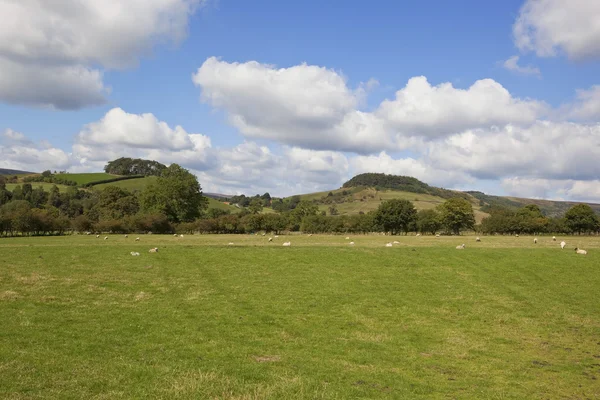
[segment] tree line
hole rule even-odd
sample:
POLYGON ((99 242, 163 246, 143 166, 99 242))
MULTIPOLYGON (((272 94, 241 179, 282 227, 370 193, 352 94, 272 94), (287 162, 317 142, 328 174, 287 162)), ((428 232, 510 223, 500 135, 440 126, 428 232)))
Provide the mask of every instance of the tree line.
POLYGON ((69 186, 62 194, 55 185, 48 191, 26 182, 9 191, 0 175, 0 236, 62 234, 68 232, 108 232, 119 233, 142 232, 165 233, 179 232, 196 233, 240 233, 298 231, 309 233, 355 233, 385 232, 393 235, 417 232, 424 234, 459 234, 465 231, 475 231, 483 234, 552 233, 574 234, 597 233, 600 229, 599 218, 587 204, 573 205, 562 218, 545 216, 537 205, 531 204, 516 210, 499 207, 489 210, 490 215, 476 225, 472 203, 461 197, 451 198, 434 208, 417 211, 411 201, 400 199, 384 201, 373 212, 338 216, 334 205, 329 206, 329 216, 314 201, 302 200, 299 195, 283 199, 273 198, 267 193, 253 197, 240 196, 230 199, 243 206, 238 214, 215 208, 208 209, 208 200, 202 193, 202 188, 195 175, 175 163, 164 169, 153 184, 136 193, 116 186, 108 186, 101 190, 84 190, 69 186), (268 204, 276 212, 261 213, 268 204))

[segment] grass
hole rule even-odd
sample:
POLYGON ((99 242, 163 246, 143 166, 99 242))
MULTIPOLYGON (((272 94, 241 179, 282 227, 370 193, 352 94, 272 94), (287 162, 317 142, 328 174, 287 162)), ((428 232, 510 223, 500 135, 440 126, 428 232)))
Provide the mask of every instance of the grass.
POLYGON ((55 177, 65 179, 76 182, 79 185, 81 185, 107 179, 111 179, 119 176, 105 173, 67 173, 65 174, 56 174, 55 177))
POLYGON ((233 214, 239 213, 242 210, 236 207, 222 202, 212 198, 207 198, 208 200, 208 208, 214 208, 229 211, 233 214))
POLYGON ((157 177, 153 176, 146 177, 120 181, 102 184, 96 185, 93 188, 101 190, 108 186, 115 186, 132 191, 140 191, 146 188, 147 186, 156 181, 157 177))
MULTIPOLYGON (((51 183, 39 182, 29 182, 32 186, 33 189, 37 188, 41 186, 45 191, 50 191, 50 190, 55 184, 51 183)), ((7 182, 6 187, 9 191, 13 191, 16 186, 21 186, 24 184, 22 183, 8 183, 7 182)), ((68 188, 68 186, 64 185, 56 184, 60 192, 65 192, 68 188)))
POLYGON ((534 247, 532 237, 483 237, 479 244, 472 237, 356 236, 354 248, 342 236, 282 236, 269 243, 266 236, 187 236, 180 238, 144 234, 139 242, 112 234, 106 241, 90 236, 0 239, 0 319, 0 397, 9 399, 62 398, 285 399, 449 399, 518 399, 599 398, 600 390, 600 308, 596 297, 600 283, 600 238, 565 238, 570 248, 578 245, 590 251, 581 257, 543 236, 534 247), (382 246, 391 238, 401 243, 391 249, 382 246), (453 249, 460 242, 468 243, 464 251, 453 249), (149 247, 159 246, 158 254, 148 254, 149 247), (292 248, 281 247, 283 240, 291 240, 292 248), (131 257, 129 251, 140 251, 140 257, 131 257))

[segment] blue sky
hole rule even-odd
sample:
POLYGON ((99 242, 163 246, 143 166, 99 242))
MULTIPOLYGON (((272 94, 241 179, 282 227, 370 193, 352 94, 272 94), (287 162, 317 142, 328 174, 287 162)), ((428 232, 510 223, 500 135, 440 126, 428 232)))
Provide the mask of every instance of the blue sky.
POLYGON ((588 1, 528 0, 493 2, 469 1, 265 1, 195 0, 67 1, 62 6, 0 0, 0 13, 16 24, 0 28, 0 167, 40 170, 100 171, 107 160, 121 156, 152 157, 164 163, 178 162, 195 172, 206 191, 288 194, 334 188, 358 172, 381 172, 410 175, 439 186, 521 196, 600 201, 599 167, 594 161, 600 153, 600 33, 596 22, 600 17, 600 6, 588 1))

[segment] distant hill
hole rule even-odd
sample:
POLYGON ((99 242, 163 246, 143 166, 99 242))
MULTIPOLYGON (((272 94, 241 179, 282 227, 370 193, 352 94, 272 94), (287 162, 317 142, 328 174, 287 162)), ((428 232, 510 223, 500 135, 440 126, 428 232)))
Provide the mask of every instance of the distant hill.
POLYGON ((33 174, 33 172, 23 171, 22 170, 6 169, 0 168, 0 175, 18 175, 29 174, 33 174))

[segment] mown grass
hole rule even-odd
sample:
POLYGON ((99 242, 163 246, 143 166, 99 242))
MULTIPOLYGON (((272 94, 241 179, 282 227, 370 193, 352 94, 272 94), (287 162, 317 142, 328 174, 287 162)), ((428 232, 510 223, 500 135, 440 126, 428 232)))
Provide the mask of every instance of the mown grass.
POLYGON ((535 246, 532 237, 485 237, 477 244, 472 237, 442 237, 324 236, 282 236, 271 242, 261 235, 172 237, 144 234, 139 242, 112 234, 107 241, 90 236, 0 239, 0 398, 35 398, 362 399, 414 398, 419 399, 518 399, 599 398, 600 392, 600 309, 597 295, 600 284, 600 238, 566 238, 569 249, 562 250, 550 237, 541 237, 535 246), (578 245, 589 250, 588 256, 578 256, 571 248, 578 245), (382 247, 390 239, 401 242, 393 248, 382 247), (460 242, 467 242, 466 250, 453 249, 460 242), (158 245, 159 253, 150 255, 147 250, 158 245), (281 247, 283 241, 291 240, 292 248, 281 247), (131 257, 129 251, 140 251, 140 257, 131 257))
POLYGON ((119 176, 111 174, 104 173, 68 173, 64 174, 56 174, 55 176, 58 178, 64 179, 76 182, 79 186, 80 185, 91 183, 102 180, 115 178, 119 176))
MULTIPOLYGON (((45 191, 49 192, 50 190, 55 184, 51 183, 39 182, 30 182, 30 183, 34 189, 39 187, 41 186, 44 190, 45 191)), ((15 190, 13 189, 17 186, 21 186, 24 184, 22 183, 8 183, 7 185, 6 183, 6 188, 10 191, 15 190)), ((56 184, 56 185, 60 192, 65 192, 68 188, 68 186, 64 185, 56 184)))

